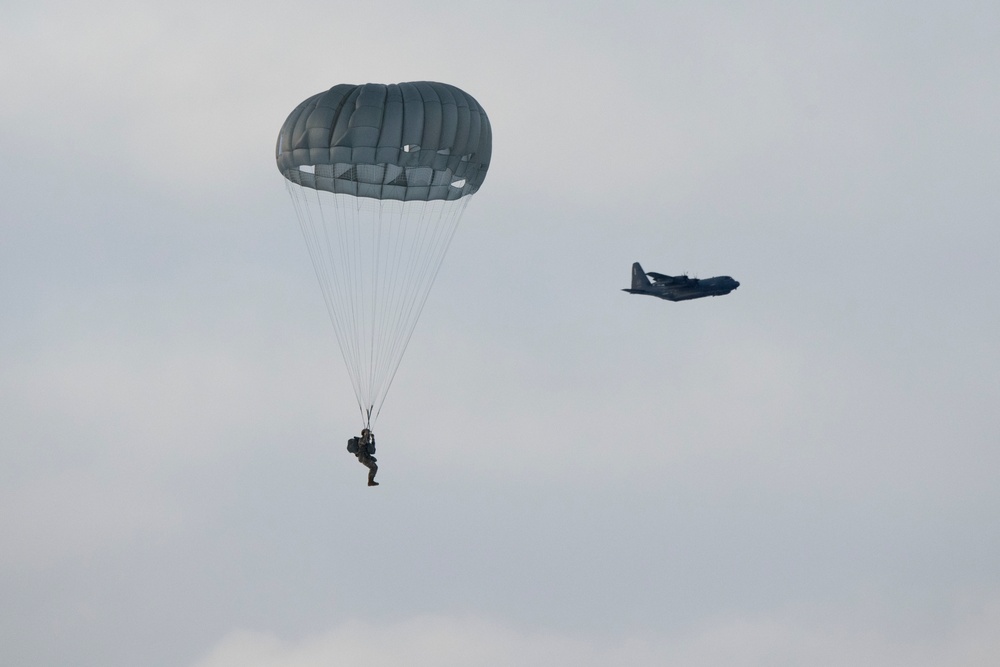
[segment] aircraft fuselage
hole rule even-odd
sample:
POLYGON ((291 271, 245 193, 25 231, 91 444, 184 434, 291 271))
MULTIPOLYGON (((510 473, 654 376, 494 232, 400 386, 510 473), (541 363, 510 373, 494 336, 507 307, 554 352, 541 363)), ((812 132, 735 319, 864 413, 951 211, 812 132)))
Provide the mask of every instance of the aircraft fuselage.
POLYGON ((653 272, 645 273, 637 261, 633 264, 632 279, 632 287, 622 290, 632 294, 644 294, 671 301, 682 301, 711 296, 718 296, 728 294, 738 288, 740 283, 729 276, 719 276, 705 279, 691 278, 687 276, 670 276, 653 272), (654 278, 652 283, 647 276, 654 278))

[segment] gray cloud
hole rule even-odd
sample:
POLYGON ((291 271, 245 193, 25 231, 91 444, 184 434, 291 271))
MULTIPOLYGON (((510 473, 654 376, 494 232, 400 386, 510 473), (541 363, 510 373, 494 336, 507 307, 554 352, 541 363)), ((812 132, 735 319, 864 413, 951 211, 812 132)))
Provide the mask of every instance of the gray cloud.
POLYGON ((770 661, 829 666, 866 663, 890 665, 987 664, 999 650, 991 629, 996 620, 996 609, 986 607, 963 616, 943 635, 918 640, 917 645, 880 635, 857 623, 824 625, 820 620, 796 618, 789 614, 748 619, 721 619, 682 636, 651 639, 640 635, 609 639, 524 630, 476 618, 420 617, 393 625, 376 625, 354 621, 320 635, 286 642, 267 634, 234 631, 192 667, 310 667, 344 661, 369 667, 404 663, 414 665, 541 665, 569 663, 588 666, 685 664, 707 667, 717 665, 755 665, 770 661))

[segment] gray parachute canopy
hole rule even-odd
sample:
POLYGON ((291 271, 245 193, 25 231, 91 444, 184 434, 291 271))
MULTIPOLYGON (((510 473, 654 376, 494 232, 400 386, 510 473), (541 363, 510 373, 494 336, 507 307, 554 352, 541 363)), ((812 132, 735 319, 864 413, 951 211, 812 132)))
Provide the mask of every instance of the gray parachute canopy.
POLYGON ((411 82, 395 84, 341 84, 307 99, 292 111, 279 132, 276 151, 277 166, 286 179, 303 187, 370 198, 409 201, 454 200, 477 192, 484 179, 490 163, 492 144, 491 127, 486 114, 474 98, 452 85, 434 82, 411 82))

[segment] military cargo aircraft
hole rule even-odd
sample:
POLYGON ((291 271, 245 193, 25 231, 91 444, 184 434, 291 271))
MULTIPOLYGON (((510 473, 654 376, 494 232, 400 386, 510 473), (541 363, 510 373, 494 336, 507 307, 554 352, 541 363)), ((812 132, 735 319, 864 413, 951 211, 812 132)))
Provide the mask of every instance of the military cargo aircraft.
POLYGON ((671 276, 653 272, 645 272, 637 261, 632 267, 632 288, 621 290, 633 294, 645 294, 672 301, 680 301, 712 296, 726 295, 739 287, 740 283, 729 276, 722 276, 703 279, 691 278, 685 275, 679 276, 671 276), (653 279, 652 284, 647 276, 653 279))

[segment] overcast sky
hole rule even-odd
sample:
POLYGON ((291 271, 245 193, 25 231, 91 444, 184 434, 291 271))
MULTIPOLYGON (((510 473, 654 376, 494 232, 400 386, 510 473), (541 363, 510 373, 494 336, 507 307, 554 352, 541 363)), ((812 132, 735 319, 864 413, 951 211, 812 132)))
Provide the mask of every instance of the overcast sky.
POLYGON ((629 666, 872 665, 1000 665, 1000 280, 1000 7, 994 2, 405 2, 4 0, 0 13, 0 663, 25 667, 629 666), (339 83, 445 81, 473 94, 491 117, 495 146, 489 176, 469 205, 378 422, 380 488, 365 486, 366 472, 343 445, 360 428, 355 400, 273 152, 278 128, 299 101, 339 83), (653 272, 735 276, 742 287, 724 298, 675 303, 625 294, 634 260, 653 272))

